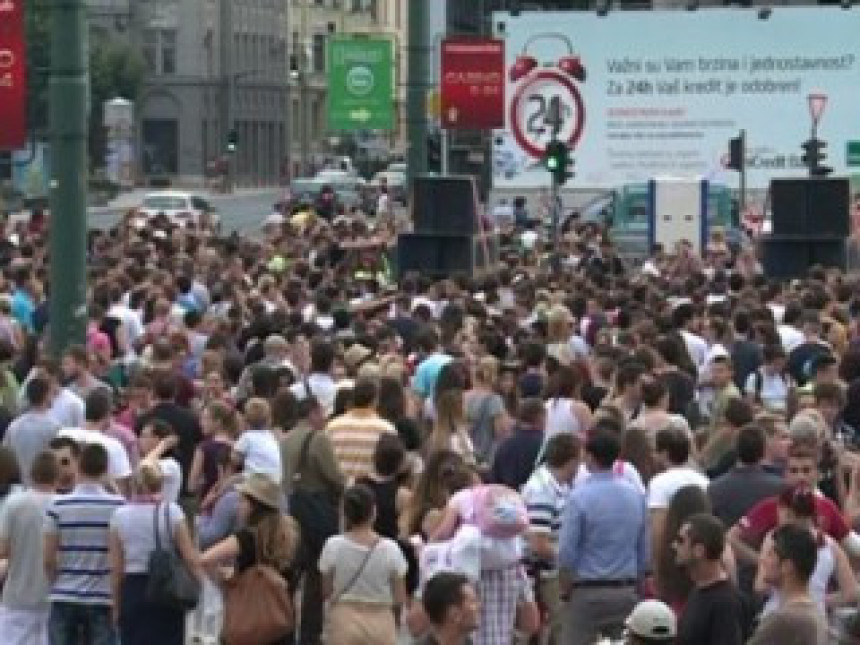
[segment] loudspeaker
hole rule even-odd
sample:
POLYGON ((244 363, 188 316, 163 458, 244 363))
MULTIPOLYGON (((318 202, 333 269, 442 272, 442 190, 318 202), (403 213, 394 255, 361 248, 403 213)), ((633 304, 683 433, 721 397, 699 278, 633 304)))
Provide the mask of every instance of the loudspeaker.
POLYGON ((805 235, 807 231, 806 219, 807 215, 807 179, 773 179, 770 185, 770 193, 772 208, 772 232, 776 235, 805 235))
POLYGON ((804 277, 813 265, 846 269, 846 243, 844 238, 835 236, 796 236, 772 235, 760 238, 763 268, 766 275, 777 278, 797 278, 804 277))
POLYGON ((848 178, 826 178, 810 180, 808 197, 807 232, 814 235, 848 236, 850 232, 850 187, 848 178))
POLYGON ((466 235, 473 235, 481 232, 479 220, 476 188, 472 177, 443 177, 428 176, 415 178, 413 185, 413 193, 410 201, 415 232, 466 235))
POLYGON ((810 235, 847 236, 850 232, 850 186, 847 178, 793 178, 771 180, 772 226, 773 233, 777 235, 810 235))
POLYGON ((494 269, 498 261, 499 248, 497 236, 489 234, 484 236, 452 235, 425 233, 409 233, 398 236, 397 268, 400 276, 410 272, 418 272, 436 278, 464 274, 475 277, 494 269))

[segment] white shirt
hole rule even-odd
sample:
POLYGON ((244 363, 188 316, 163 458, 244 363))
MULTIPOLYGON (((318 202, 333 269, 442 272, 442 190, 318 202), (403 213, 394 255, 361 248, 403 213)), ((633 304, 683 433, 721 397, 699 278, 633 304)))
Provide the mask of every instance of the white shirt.
POLYGON ((162 499, 166 502, 170 502, 177 503, 181 492, 182 484, 182 474, 180 465, 173 457, 159 459, 159 466, 161 470, 163 478, 162 489, 162 499))
POLYGON ((648 490, 648 509, 666 509, 677 491, 686 486, 691 485, 699 486, 705 492, 709 484, 709 479, 701 473, 687 466, 681 466, 671 468, 653 477, 649 483, 648 490))
POLYGON ((85 421, 85 405, 83 400, 76 394, 64 386, 54 399, 48 414, 62 427, 82 427, 85 421))
POLYGON ((331 415, 333 411, 337 387, 335 382, 330 375, 314 373, 308 376, 306 380, 300 380, 292 385, 290 388, 291 393, 300 401, 306 399, 306 389, 305 382, 313 395, 320 402, 327 417, 331 415))
POLYGON ((804 342, 804 336, 801 331, 790 325, 783 324, 778 326, 777 330, 784 350, 787 354, 804 342))
POLYGON ((757 394, 761 401, 762 406, 767 410, 779 413, 786 411, 789 388, 788 378, 780 374, 771 374, 760 368, 748 376, 744 388, 745 394, 753 396, 757 394), (757 388, 757 383, 761 384, 759 392, 757 388))
POLYGON ((705 361, 708 350, 708 346, 705 340, 699 336, 686 330, 681 330, 680 333, 683 338, 689 354, 695 365, 699 368, 705 361))
POLYGON ((280 483, 282 479, 282 470, 280 449, 274 434, 268 430, 248 430, 243 433, 234 445, 233 450, 244 458, 243 472, 247 474, 252 473, 261 473, 272 477, 276 482, 280 483))
POLYGON ((144 328, 141 320, 137 312, 127 307, 120 304, 115 304, 108 310, 108 315, 116 318, 120 320, 125 330, 127 338, 130 344, 134 343, 138 339, 144 334, 144 328))
POLYGON ((122 444, 116 439, 97 431, 78 427, 63 427, 58 433, 58 437, 67 437, 81 444, 98 444, 104 447, 108 456, 108 476, 115 481, 127 478, 132 475, 132 468, 126 451, 122 444))

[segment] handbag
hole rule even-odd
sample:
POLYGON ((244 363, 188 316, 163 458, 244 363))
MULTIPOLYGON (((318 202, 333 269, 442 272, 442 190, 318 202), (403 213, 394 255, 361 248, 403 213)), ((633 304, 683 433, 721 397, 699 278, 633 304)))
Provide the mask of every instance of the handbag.
POLYGON ((155 549, 150 555, 148 563, 148 577, 146 589, 146 597, 149 602, 179 610, 187 611, 195 609, 199 601, 201 593, 201 584, 197 577, 191 572, 184 561, 176 552, 175 545, 169 527, 169 505, 164 505, 164 515, 169 537, 167 548, 162 548, 158 523, 159 510, 163 504, 157 504, 153 512, 155 539, 156 544, 155 549))
POLYGON ((292 631, 295 625, 295 614, 291 595, 288 584, 281 574, 273 566, 261 563, 258 540, 255 535, 256 559, 255 564, 226 583, 224 590, 224 615, 222 638, 225 645, 259 645, 276 641, 285 637, 292 631))
POLYGON ((311 429, 302 444, 296 471, 293 480, 293 486, 288 503, 289 512, 299 525, 302 536, 301 542, 306 561, 310 562, 318 557, 327 539, 339 532, 339 512, 333 496, 324 491, 310 491, 302 488, 302 481, 307 465, 310 444, 315 435, 315 431, 311 429))

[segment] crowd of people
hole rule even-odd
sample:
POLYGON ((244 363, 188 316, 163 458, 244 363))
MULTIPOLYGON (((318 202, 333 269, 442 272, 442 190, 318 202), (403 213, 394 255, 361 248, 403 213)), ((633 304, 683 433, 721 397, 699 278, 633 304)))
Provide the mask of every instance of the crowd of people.
POLYGON ((809 645, 858 640, 856 564, 860 558, 860 284, 840 271, 812 268, 802 281, 768 280, 749 248, 731 249, 717 236, 700 257, 686 245, 655 252, 639 266, 623 261, 599 225, 571 223, 551 255, 535 239, 520 247, 516 230, 505 232, 503 264, 488 277, 440 279, 379 270, 379 245, 361 242, 373 234, 362 221, 309 219, 276 222, 257 238, 160 223, 144 230, 125 224, 90 235, 86 341, 53 358, 46 349, 51 327, 45 231, 24 231, 3 250, 0 308, 0 556, 3 560, 0 637, 7 645, 179 645, 196 642, 356 645, 407 642, 444 645, 593 644, 604 639, 641 645, 809 645))

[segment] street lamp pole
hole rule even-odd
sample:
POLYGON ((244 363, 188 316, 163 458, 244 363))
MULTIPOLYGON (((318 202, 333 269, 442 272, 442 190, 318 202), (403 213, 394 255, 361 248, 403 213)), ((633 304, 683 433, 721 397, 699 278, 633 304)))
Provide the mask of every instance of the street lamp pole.
POLYGON ((50 320, 50 351, 58 358, 69 345, 84 342, 87 318, 86 279, 87 219, 87 166, 86 151, 87 129, 87 77, 85 0, 66 0, 51 4, 51 70, 49 96, 51 159, 50 203, 51 207, 50 244, 50 291, 49 298, 50 320))

